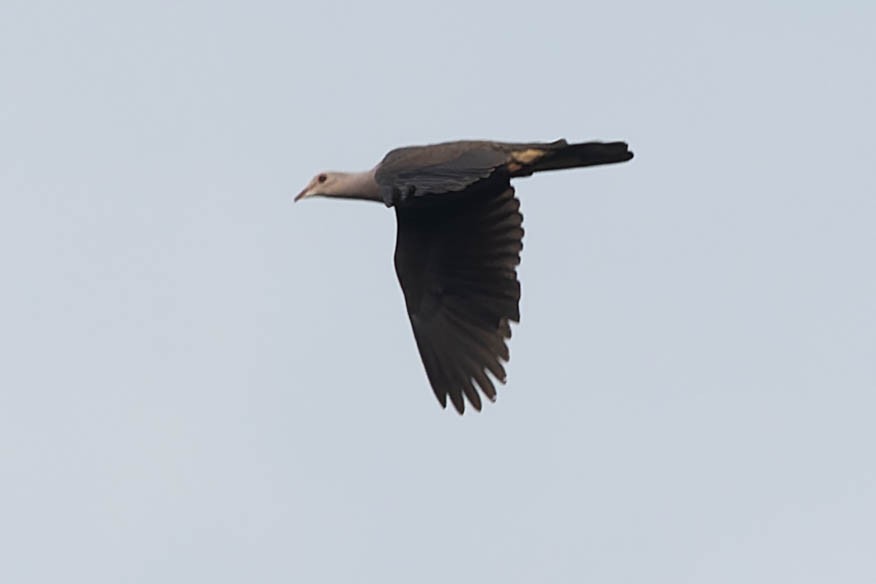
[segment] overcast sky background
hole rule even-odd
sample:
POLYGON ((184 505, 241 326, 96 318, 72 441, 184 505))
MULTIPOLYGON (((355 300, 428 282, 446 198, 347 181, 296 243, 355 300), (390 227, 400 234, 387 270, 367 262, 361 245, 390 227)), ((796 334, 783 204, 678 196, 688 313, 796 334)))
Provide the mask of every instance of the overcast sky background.
POLYGON ((876 4, 869 2, 614 3, 445 1, 422 5, 411 2, 7 2, 0 9, 0 483, 0 582, 499 582, 690 583, 876 582, 876 73, 876 4), (378 204, 318 200, 292 205, 291 198, 318 170, 370 168, 391 147, 461 138, 549 140, 627 139, 637 158, 623 165, 542 175, 517 182, 526 229, 521 324, 515 329, 508 383, 480 415, 441 410, 426 383, 393 270, 395 215, 378 204))

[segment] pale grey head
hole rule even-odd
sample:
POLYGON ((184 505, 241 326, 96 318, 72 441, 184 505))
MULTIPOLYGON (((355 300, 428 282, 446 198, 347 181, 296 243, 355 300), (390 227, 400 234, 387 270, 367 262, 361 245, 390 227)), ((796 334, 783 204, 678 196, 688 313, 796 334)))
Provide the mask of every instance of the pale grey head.
POLYGON ((314 176, 304 189, 295 197, 294 201, 316 196, 350 199, 380 200, 378 186, 374 178, 374 169, 363 172, 352 172, 325 171, 314 176))

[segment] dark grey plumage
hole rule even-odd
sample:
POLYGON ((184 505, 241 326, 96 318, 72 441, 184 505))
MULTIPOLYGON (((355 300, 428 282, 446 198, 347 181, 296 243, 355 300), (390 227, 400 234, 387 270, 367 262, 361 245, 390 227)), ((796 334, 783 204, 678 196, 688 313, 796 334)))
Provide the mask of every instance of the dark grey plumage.
POLYGON ((569 145, 564 139, 549 143, 509 143, 482 141, 461 141, 396 149, 388 153, 376 168, 375 178, 380 187, 382 198, 387 205, 404 204, 409 198, 460 192, 479 181, 498 174, 508 178, 528 176, 536 172, 621 162, 633 157, 624 142, 605 143, 594 142, 569 145))
POLYGON ((466 399, 478 411, 482 405, 479 391, 492 401, 496 399, 496 389, 488 373, 504 384, 506 376, 503 363, 509 360, 507 341, 511 335, 510 322, 519 322, 520 285, 517 276, 523 237, 522 218, 510 179, 544 171, 623 162, 634 157, 624 142, 568 144, 564 139, 549 143, 508 143, 481 141, 461 141, 392 150, 369 174, 319 174, 297 198, 318 195, 379 200, 395 208, 398 228, 395 265, 416 341, 432 389, 443 407, 448 398, 460 414, 464 412, 466 399))
POLYGON ((516 272, 522 246, 522 217, 513 189, 509 186, 504 190, 486 188, 446 205, 424 206, 401 206, 396 208, 398 228, 395 263, 418 348, 434 392, 444 407, 448 394, 455 408, 461 413, 464 409, 463 393, 476 410, 481 408, 481 401, 473 385, 474 381, 489 399, 495 399, 496 390, 484 371, 488 371, 504 384, 506 375, 501 361, 510 359, 506 339, 511 336, 509 321, 519 322, 520 287, 516 272))

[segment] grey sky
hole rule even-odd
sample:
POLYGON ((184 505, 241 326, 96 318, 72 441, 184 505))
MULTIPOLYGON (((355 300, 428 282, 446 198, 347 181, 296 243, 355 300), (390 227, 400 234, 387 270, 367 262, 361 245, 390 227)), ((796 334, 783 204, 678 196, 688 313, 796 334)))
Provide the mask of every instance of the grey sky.
POLYGON ((876 578, 876 358, 876 147, 875 4, 862 2, 613 3, 543 2, 342 3, 9 2, 0 7, 0 260, 4 275, 0 313, 0 582, 668 582, 873 582, 876 578), (517 182, 524 218, 522 323, 514 331, 508 384, 480 415, 441 411, 427 386, 392 268, 394 213, 374 204, 315 200, 293 206, 290 199, 319 169, 367 169, 394 146, 470 137, 510 140, 626 139, 638 156, 630 164, 544 175, 517 182))

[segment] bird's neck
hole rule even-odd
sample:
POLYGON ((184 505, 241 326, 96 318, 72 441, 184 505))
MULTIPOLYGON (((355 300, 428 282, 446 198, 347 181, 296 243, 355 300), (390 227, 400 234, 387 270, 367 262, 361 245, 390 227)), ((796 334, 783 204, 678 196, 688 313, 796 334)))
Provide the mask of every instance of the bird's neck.
POLYGON ((370 200, 375 201, 382 201, 380 194, 379 187, 374 176, 374 169, 368 171, 344 173, 340 175, 341 178, 335 186, 336 197, 340 198, 370 200))

